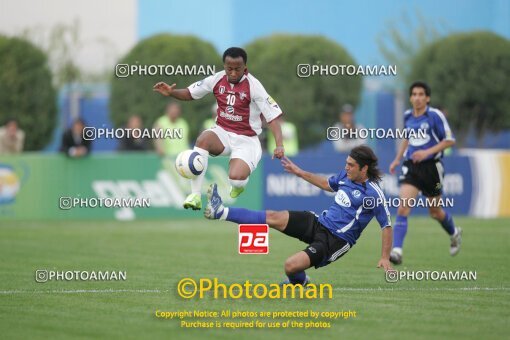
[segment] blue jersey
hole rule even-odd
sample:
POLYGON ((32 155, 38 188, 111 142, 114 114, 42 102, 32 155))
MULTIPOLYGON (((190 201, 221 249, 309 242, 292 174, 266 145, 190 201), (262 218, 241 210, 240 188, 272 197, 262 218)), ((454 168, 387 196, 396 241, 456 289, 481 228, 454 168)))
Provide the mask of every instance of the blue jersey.
MULTIPOLYGON (((404 126, 406 130, 413 130, 417 137, 412 136, 408 139, 409 143, 408 147, 404 154, 405 159, 407 160, 411 159, 411 155, 418 150, 424 150, 434 146, 445 140, 455 140, 448 123, 444 115, 440 110, 427 106, 426 112, 422 115, 418 117, 415 117, 412 110, 407 110, 404 115, 404 126), (423 130, 426 135, 423 139, 419 134, 419 130, 423 130)), ((428 156, 425 160, 442 158, 443 152, 441 152, 428 156)))
POLYGON ((352 246, 360 236, 362 232, 375 215, 381 229, 392 225, 389 211, 385 203, 385 195, 377 184, 369 180, 362 184, 353 182, 348 178, 345 170, 343 170, 337 175, 331 176, 328 181, 331 188, 336 193, 333 205, 319 216, 319 222, 324 226, 330 230, 332 234, 345 240, 352 246))

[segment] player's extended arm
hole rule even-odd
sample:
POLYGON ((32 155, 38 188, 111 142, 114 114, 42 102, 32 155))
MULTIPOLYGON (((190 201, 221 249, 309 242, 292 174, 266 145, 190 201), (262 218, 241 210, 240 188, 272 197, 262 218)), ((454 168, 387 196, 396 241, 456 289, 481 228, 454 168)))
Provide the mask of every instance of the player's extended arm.
POLYGON ((170 96, 180 100, 187 101, 191 100, 193 99, 190 92, 188 88, 182 89, 175 89, 176 85, 175 83, 171 85, 169 85, 164 82, 159 82, 153 86, 153 91, 158 92, 163 95, 166 96, 170 96))
POLYGON ((275 141, 276 148, 273 151, 273 155, 272 159, 276 158, 280 159, 285 156, 284 155, 283 137, 282 132, 280 119, 278 118, 277 118, 268 123, 268 127, 271 131, 274 137, 275 141))
POLYGON ((385 271, 394 269, 391 266, 389 259, 392 245, 392 226, 388 226, 382 229, 382 251, 381 258, 378 263, 377 267, 379 268, 383 267, 385 271))
POLYGON ((315 174, 305 171, 292 162, 291 160, 284 156, 281 161, 282 165, 286 172, 292 173, 299 177, 316 186, 326 191, 333 192, 333 191, 329 185, 328 178, 315 174))
POLYGON ((409 142, 406 138, 401 144, 398 151, 396 156, 394 160, 390 165, 390 170, 389 168, 390 174, 394 174, 395 172, 395 168, 399 165, 405 151, 408 146, 409 142))
POLYGON ((414 162, 419 162, 421 161, 430 155, 435 154, 442 151, 447 148, 451 147, 455 144, 455 140, 442 140, 441 142, 437 144, 432 147, 425 150, 419 150, 413 153, 411 156, 414 162))

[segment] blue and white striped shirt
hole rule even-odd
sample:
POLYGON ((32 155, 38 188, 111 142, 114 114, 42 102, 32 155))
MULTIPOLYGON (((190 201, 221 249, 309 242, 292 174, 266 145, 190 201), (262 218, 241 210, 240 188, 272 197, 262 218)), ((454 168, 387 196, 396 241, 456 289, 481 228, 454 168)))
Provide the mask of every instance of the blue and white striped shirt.
POLYGON ((348 242, 351 246, 355 244, 362 232, 372 219, 375 216, 381 228, 391 226, 391 219, 384 194, 377 183, 368 180, 362 184, 353 182, 348 178, 345 170, 343 170, 337 175, 332 176, 328 179, 331 190, 336 191, 334 202, 331 207, 323 212, 319 218, 319 222, 331 231, 334 235, 343 239, 348 242))

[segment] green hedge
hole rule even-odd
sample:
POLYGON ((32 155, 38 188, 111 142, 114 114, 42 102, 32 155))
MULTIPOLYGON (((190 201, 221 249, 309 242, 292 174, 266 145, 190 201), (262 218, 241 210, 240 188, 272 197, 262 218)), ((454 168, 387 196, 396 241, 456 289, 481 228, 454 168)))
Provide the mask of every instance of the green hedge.
POLYGON ((261 81, 267 91, 279 104, 285 113, 286 119, 296 124, 299 133, 300 145, 305 146, 326 140, 326 128, 337 122, 340 107, 346 103, 357 105, 359 101, 362 83, 361 77, 355 76, 314 76, 306 78, 297 77, 297 68, 298 64, 323 65, 345 65, 356 64, 355 60, 342 46, 322 36, 286 35, 280 34, 258 39, 247 45, 246 49, 248 54, 248 70, 261 81))
POLYGON ((439 40, 424 48, 415 58, 412 64, 412 70, 408 83, 418 79, 426 81, 432 87, 432 105, 442 105, 449 111, 448 119, 454 130, 459 136, 464 136, 471 127, 481 136, 488 131, 510 128, 510 97, 508 87, 510 76, 510 41, 491 32, 472 32, 451 35, 439 40))
POLYGON ((0 124, 4 123, 7 118, 12 117, 18 119, 20 128, 26 132, 24 150, 40 150, 49 142, 52 136, 52 132, 56 124, 56 92, 52 84, 52 76, 47 61, 46 55, 38 48, 28 41, 18 38, 10 38, 0 35, 0 124))
MULTIPOLYGON (((194 76, 177 75, 173 76, 165 76, 136 75, 123 78, 117 78, 114 73, 111 85, 110 108, 112 121, 117 126, 123 125, 131 114, 137 114, 141 116, 146 127, 150 127, 158 117, 162 115, 170 98, 162 96, 152 90, 153 85, 162 80, 169 84, 176 83, 178 88, 184 88, 196 81, 206 77, 202 75, 194 76)), ((159 65, 216 65, 216 72, 223 70, 221 57, 211 44, 193 36, 184 36, 165 34, 160 34, 141 41, 125 56, 117 63, 122 64, 159 65)), ((215 100, 214 96, 210 95, 201 100, 181 102, 183 115, 190 125, 192 136, 196 136, 200 129, 202 121, 210 117, 211 107, 215 100)))

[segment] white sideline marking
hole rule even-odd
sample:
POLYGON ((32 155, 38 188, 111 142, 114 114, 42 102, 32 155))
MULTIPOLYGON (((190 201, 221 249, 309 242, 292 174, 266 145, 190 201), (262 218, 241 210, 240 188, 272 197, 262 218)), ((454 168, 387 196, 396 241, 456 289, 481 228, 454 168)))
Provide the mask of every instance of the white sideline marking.
MULTIPOLYGON (((103 293, 167 293, 171 290, 151 289, 122 289, 118 290, 112 289, 82 289, 80 290, 1 290, 0 294, 4 295, 27 294, 62 294, 103 293)), ((391 288, 384 288, 334 288, 333 291, 342 292, 342 291, 359 292, 369 292, 392 291, 468 291, 506 291, 510 290, 510 287, 466 287, 450 288, 446 287, 442 288, 397 288, 399 287, 391 288)))
MULTIPOLYGON (((408 288, 400 287, 402 288, 395 287, 397 288, 334 288, 333 291, 501 291, 510 290, 510 287, 464 287, 450 288, 446 287, 440 288, 408 288)), ((394 283, 387 283, 391 285, 394 283)))
POLYGON ((34 291, 28 290, 8 290, 0 291, 0 294, 10 295, 17 294, 69 294, 92 293, 161 293, 170 292, 167 290, 163 290, 155 289, 151 290, 141 289, 122 289, 118 290, 110 289, 82 289, 80 290, 32 290, 34 291))

